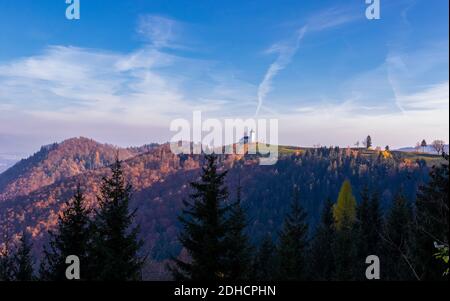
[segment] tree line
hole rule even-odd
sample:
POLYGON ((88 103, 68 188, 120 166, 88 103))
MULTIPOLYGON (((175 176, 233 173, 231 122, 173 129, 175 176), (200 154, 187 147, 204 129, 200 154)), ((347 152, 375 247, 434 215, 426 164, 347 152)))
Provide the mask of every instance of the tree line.
MULTIPOLYGON (((206 162, 199 180, 191 183, 192 191, 179 217, 180 234, 178 238, 185 256, 173 256, 167 267, 175 280, 219 281, 224 280, 365 280, 365 258, 369 255, 378 255, 381 261, 381 280, 448 280, 448 239, 449 235, 448 164, 443 164, 432 169, 429 182, 419 189, 415 202, 411 202, 399 191, 388 211, 384 214, 380 205, 380 195, 366 188, 361 193, 361 201, 357 203, 349 180, 343 182, 336 201, 329 199, 324 203, 319 224, 314 230, 309 229, 306 210, 302 206, 302 192, 296 184, 292 188, 291 205, 279 233, 269 233, 258 243, 253 242, 247 231, 250 221, 247 216, 239 184, 234 195, 230 194, 224 182, 227 172, 218 170, 216 155, 206 156, 206 162)), ((141 280, 143 267, 146 257, 142 251, 143 241, 139 239, 139 228, 134 222, 136 211, 129 208, 129 202, 132 196, 131 187, 125 182, 120 160, 112 165, 112 175, 103 179, 98 199, 99 209, 92 210, 85 207, 83 193, 79 187, 59 218, 56 231, 50 232, 50 240, 44 250, 38 271, 34 272, 30 239, 24 231, 17 246, 13 248, 5 244, 0 255, 0 280, 66 280, 67 256, 76 255, 80 258, 82 280, 141 280)))

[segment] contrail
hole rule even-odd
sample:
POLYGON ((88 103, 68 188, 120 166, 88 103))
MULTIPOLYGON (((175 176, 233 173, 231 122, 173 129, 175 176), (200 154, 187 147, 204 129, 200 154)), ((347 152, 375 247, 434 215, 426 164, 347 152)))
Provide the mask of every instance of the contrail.
POLYGON ((299 48, 300 42, 304 36, 307 30, 307 26, 303 26, 297 33, 293 42, 282 45, 277 44, 271 47, 268 52, 277 52, 278 56, 276 60, 271 64, 258 88, 258 102, 256 111, 255 116, 259 114, 262 104, 267 95, 272 89, 272 82, 274 77, 289 64, 295 54, 299 48))
POLYGON ((300 43, 307 31, 310 32, 316 32, 336 27, 347 23, 357 19, 358 14, 350 12, 346 9, 339 9, 333 8, 322 12, 310 18, 303 27, 298 30, 293 40, 280 44, 276 44, 271 47, 268 52, 271 53, 278 53, 277 59, 271 64, 258 88, 258 92, 257 96, 258 100, 257 108, 255 114, 257 116, 267 95, 272 89, 272 82, 274 77, 289 64, 299 47, 300 43))

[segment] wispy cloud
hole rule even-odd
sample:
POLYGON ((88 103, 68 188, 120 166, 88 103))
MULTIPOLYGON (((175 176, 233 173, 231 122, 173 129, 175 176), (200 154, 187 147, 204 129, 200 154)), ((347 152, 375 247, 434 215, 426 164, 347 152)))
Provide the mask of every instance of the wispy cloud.
MULTIPOLYGON (((112 53, 103 51, 71 47, 55 46, 47 49, 43 54, 18 60, 8 64, 0 65, 0 99, 4 107, 14 107, 21 112, 45 118, 68 120, 76 119, 93 120, 97 119, 115 121, 121 123, 129 123, 160 124, 167 121, 171 114, 186 111, 194 105, 194 100, 189 100, 170 75, 162 71, 183 59, 166 54, 152 48, 143 48, 129 54, 112 53)), ((183 60, 185 64, 196 64, 183 60)))
POLYGON ((0 134, 18 135, 23 133, 66 138, 72 135, 83 135, 97 137, 105 141, 116 141, 114 135, 123 137, 119 141, 125 141, 133 135, 141 143, 170 136, 168 125, 173 118, 191 118, 193 110, 200 109, 206 113, 217 116, 233 112, 243 112, 243 108, 251 110, 253 105, 246 101, 257 88, 236 78, 232 80, 221 74, 222 66, 197 59, 190 59, 166 53, 152 45, 144 46, 129 53, 121 53, 95 49, 61 46, 50 46, 39 54, 0 64, 0 134), (196 78, 195 74, 202 74, 205 70, 215 73, 215 79, 196 78), (153 139, 146 136, 158 128, 159 134, 153 134, 153 139), (125 129, 131 134, 122 134, 125 129), (193 86, 198 90, 193 93, 193 86))
POLYGON ((358 101, 348 100, 341 101, 336 104, 324 103, 287 110, 278 115, 280 122, 280 141, 288 141, 293 144, 304 145, 324 144, 328 145, 351 146, 357 141, 370 134, 374 140, 374 145, 382 147, 389 145, 393 148, 411 146, 420 139, 442 139, 449 142, 449 112, 448 101, 449 93, 448 82, 444 82, 435 86, 424 89, 415 93, 402 95, 402 99, 408 104, 405 111, 386 110, 383 106, 368 107, 358 101), (298 124, 299 126, 293 128, 291 124, 298 124))
POLYGON ((351 13, 348 9, 336 8, 332 8, 314 15, 307 20, 306 24, 296 31, 292 39, 274 44, 266 51, 269 54, 274 53, 278 54, 276 60, 270 65, 258 87, 257 96, 257 106, 255 116, 259 114, 264 101, 268 94, 273 88, 273 79, 278 73, 287 67, 298 50, 300 45, 300 43, 306 34, 324 30, 339 26, 353 21, 359 18, 357 14, 351 13))
POLYGON ((419 111, 440 111, 444 110, 448 111, 449 107, 449 82, 448 81, 433 85, 413 94, 403 95, 397 95, 397 102, 401 107, 404 112, 419 111))
POLYGON ((448 65, 448 40, 447 42, 431 43, 425 48, 418 49, 408 52, 395 51, 391 50, 388 54, 385 62, 388 82, 394 94, 394 99, 395 103, 400 110, 406 113, 413 110, 421 110, 448 109, 448 71, 443 72, 442 66, 448 65))
POLYGON ((139 17, 137 28, 137 31, 139 35, 144 38, 144 40, 152 45, 157 48, 178 48, 182 47, 179 41, 183 27, 181 23, 173 19, 157 15, 143 15, 139 17))
POLYGON ((308 19, 307 24, 309 31, 320 31, 337 27, 363 18, 363 14, 359 13, 353 9, 349 7, 335 7, 328 9, 321 12, 312 16, 308 19))
POLYGON ((258 115, 264 100, 269 92, 271 91, 273 78, 290 63, 291 60, 297 51, 300 43, 306 32, 306 26, 301 28, 292 41, 287 42, 282 44, 275 44, 266 52, 271 53, 277 53, 278 55, 277 59, 271 64, 258 88, 258 102, 256 111, 255 115, 258 115))
POLYGON ((389 53, 385 61, 373 69, 362 72, 342 83, 342 89, 345 93, 337 95, 335 99, 324 98, 319 102, 295 108, 284 108, 279 115, 282 135, 281 139, 295 139, 294 144, 311 145, 326 141, 331 145, 351 145, 369 133, 375 138, 375 144, 384 147, 376 143, 390 144, 393 148, 413 145, 417 140, 425 138, 449 140, 449 83, 447 75, 442 73, 441 65, 448 65, 448 59, 446 47, 442 47, 442 43, 429 43, 426 48, 418 49, 408 53, 389 53), (294 130, 289 126, 300 120, 302 125, 294 130), (334 133, 331 138, 329 132, 334 133))
MULTIPOLYGON (((274 60, 266 69, 260 82, 254 80, 259 69, 254 61, 239 66, 240 70, 233 65, 233 57, 220 55, 214 60, 215 53, 204 55, 210 59, 200 59, 205 50, 194 53, 185 34, 193 28, 175 19, 157 15, 143 15, 138 20, 136 30, 144 44, 130 52, 122 52, 66 46, 49 46, 36 54, 6 62, 0 62, 0 135, 27 135, 25 140, 36 139, 36 145, 41 144, 36 137, 43 135, 52 138, 48 142, 77 135, 83 135, 118 144, 135 144, 169 138, 168 125, 173 118, 191 118, 193 110, 202 109, 205 118, 247 117, 255 112, 255 102, 257 102, 256 114, 280 118, 280 142, 290 144, 312 145, 321 142, 340 144, 351 143, 369 133, 394 146, 425 137, 448 138, 448 71, 442 66, 448 66, 448 40, 434 46, 426 41, 414 46, 416 51, 400 46, 397 51, 376 49, 375 61, 361 63, 361 56, 357 66, 347 66, 352 51, 345 52, 345 60, 337 51, 321 48, 315 57, 314 47, 329 47, 328 41, 322 40, 318 43, 312 39, 305 53, 311 53, 305 60, 318 60, 318 68, 313 64, 304 64, 306 70, 298 70, 298 78, 308 77, 307 70, 324 72, 333 82, 328 83, 315 73, 298 87, 312 86, 307 92, 298 89, 281 93, 276 106, 268 106, 269 95, 276 87, 276 77, 291 64, 305 39, 322 31, 334 29, 364 17, 364 13, 334 8, 311 16, 296 24, 289 39, 279 40, 266 50, 265 54, 273 56, 274 60), (329 72, 335 61, 339 65, 337 73, 329 72), (302 125, 292 130, 292 124, 298 124, 301 119, 302 125), (319 55, 327 55, 326 61, 319 55)), ((283 85, 292 89, 292 75, 283 85)), ((354 49, 367 49, 365 45, 355 45, 354 49)))

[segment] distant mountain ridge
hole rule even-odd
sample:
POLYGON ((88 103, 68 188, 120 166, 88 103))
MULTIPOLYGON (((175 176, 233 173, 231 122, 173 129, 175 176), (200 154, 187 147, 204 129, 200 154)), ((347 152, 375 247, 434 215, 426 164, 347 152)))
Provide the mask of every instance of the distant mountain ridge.
POLYGON ((5 171, 11 167, 20 160, 18 155, 5 153, 0 153, 0 174, 5 171))
MULTIPOLYGON (((397 151, 406 152, 413 152, 431 154, 437 154, 436 150, 430 145, 428 145, 424 148, 417 149, 414 147, 405 147, 397 149, 397 151)), ((449 144, 446 144, 444 147, 444 152, 448 154, 449 152, 449 144)))

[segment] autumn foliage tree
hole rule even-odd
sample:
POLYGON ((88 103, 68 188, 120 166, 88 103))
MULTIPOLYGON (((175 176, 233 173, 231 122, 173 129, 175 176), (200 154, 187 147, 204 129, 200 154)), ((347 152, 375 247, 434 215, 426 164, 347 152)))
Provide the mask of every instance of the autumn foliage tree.
POLYGON ((333 209, 333 216, 335 221, 336 229, 341 230, 351 227, 354 223, 356 219, 356 200, 352 192, 352 188, 349 180, 345 180, 341 187, 337 201, 333 209))
POLYGON ((333 213, 336 231, 336 236, 333 247, 334 251, 335 269, 334 279, 339 280, 355 280, 359 279, 358 268, 358 249, 356 243, 358 236, 354 226, 356 221, 356 200, 353 194, 350 182, 347 179, 343 184, 339 193, 338 199, 333 209, 333 213))

